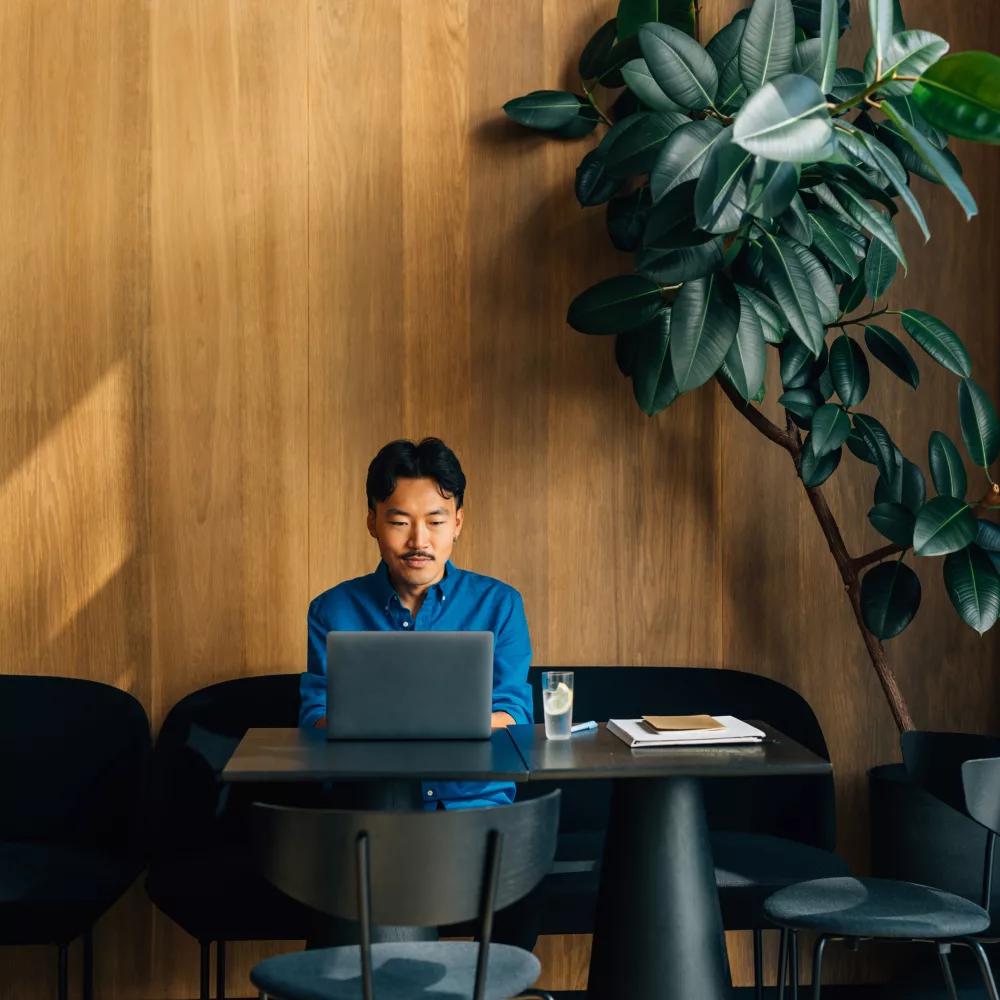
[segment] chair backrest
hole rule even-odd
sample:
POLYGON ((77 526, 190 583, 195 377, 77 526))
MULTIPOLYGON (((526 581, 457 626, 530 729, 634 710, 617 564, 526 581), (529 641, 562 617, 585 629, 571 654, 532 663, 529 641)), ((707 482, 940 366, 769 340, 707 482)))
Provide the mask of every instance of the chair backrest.
MULTIPOLYGON (((766 722, 825 759, 829 759, 826 743, 816 716, 804 698, 788 686, 764 676, 733 670, 690 667, 532 667, 529 673, 535 704, 535 719, 542 720, 540 673, 550 668, 575 670, 574 721, 601 721, 616 718, 634 718, 644 714, 723 714, 766 722)), ((835 803, 833 778, 828 776, 793 776, 781 779, 757 778, 702 783, 711 829, 766 833, 831 850, 835 840, 835 803)), ((610 781, 568 782, 560 786, 548 782, 529 785, 529 793, 562 787, 562 830, 569 832, 603 829, 607 826, 611 791, 610 781)))
POLYGON ((549 871, 555 852, 560 793, 508 805, 475 809, 395 812, 306 809, 255 803, 253 807, 254 850, 264 876, 287 895, 318 910, 344 919, 361 920, 359 882, 363 875, 358 858, 359 841, 366 840, 370 867, 371 903, 370 920, 377 924, 405 926, 436 926, 465 922, 481 916, 491 839, 500 834, 499 867, 491 910, 501 909, 527 894, 549 871))
POLYGON ((996 833, 1000 832, 996 814, 1000 806, 1000 760, 993 766, 988 758, 1000 758, 1000 738, 973 734, 911 730, 901 734, 900 742, 907 773, 911 780, 932 795, 996 833), (983 761, 980 765, 971 769, 966 780, 964 764, 971 761, 983 761), (994 796, 992 806, 988 800, 994 796))
POLYGON ((0 684, 0 792, 0 840, 98 848, 118 855, 140 858, 145 854, 144 822, 144 796, 147 790, 150 749, 150 726, 142 705, 130 694, 112 686, 88 680, 47 676, 1 675, 0 684))
POLYGON ((281 674, 240 678, 215 684, 187 695, 172 708, 163 723, 153 752, 150 802, 153 857, 168 857, 190 850, 249 840, 246 824, 250 802, 261 796, 256 785, 229 786, 221 780, 221 771, 248 728, 294 728, 298 723, 300 674, 281 674))
POLYGON ((984 908, 989 909, 992 895, 993 865, 996 838, 1000 830, 1000 738, 974 734, 910 730, 901 734, 901 745, 908 776, 927 792, 985 827, 988 832, 986 843, 980 901, 984 908))

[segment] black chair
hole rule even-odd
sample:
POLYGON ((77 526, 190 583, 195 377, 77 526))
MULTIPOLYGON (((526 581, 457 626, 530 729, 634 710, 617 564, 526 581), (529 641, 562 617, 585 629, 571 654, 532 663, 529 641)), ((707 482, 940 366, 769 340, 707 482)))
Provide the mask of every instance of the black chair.
POLYGON ((922 788, 988 829, 980 905, 954 894, 908 882, 883 879, 829 879, 810 882, 782 890, 768 900, 765 907, 768 917, 783 929, 779 964, 784 967, 786 931, 805 930, 818 934, 814 950, 813 999, 820 999, 824 950, 829 940, 846 940, 856 947, 861 940, 875 939, 935 942, 949 999, 958 1000, 949 960, 950 949, 957 944, 973 949, 989 998, 1000 1000, 982 940, 998 940, 988 909, 992 885, 995 840, 1000 828, 1000 739, 966 734, 909 731, 902 734, 901 740, 908 776, 922 788))
MULTIPOLYGON (((753 931, 756 997, 763 996, 762 930, 772 926, 763 913, 763 902, 777 889, 802 880, 849 874, 847 864, 833 853, 835 834, 835 796, 832 776, 802 776, 778 780, 759 778, 705 782, 703 788, 711 835, 724 928, 753 931)), ((642 714, 724 714, 768 723, 823 758, 829 757, 822 731, 810 705, 797 692, 770 678, 738 671, 687 667, 583 667, 576 670, 573 716, 576 721, 634 718, 642 714)), ((540 793, 559 786, 563 792, 559 842, 553 869, 544 882, 542 934, 592 933, 600 865, 611 795, 611 781, 528 784, 518 795, 540 793)), ((532 668, 528 675, 533 688, 536 719, 542 720, 540 673, 547 668, 532 668)))
POLYGON ((298 723, 300 674, 284 674, 242 678, 219 683, 186 696, 171 709, 163 724, 153 754, 151 781, 152 853, 145 889, 156 906, 200 942, 200 993, 202 1000, 209 998, 211 942, 216 941, 216 991, 219 998, 225 997, 225 942, 249 940, 301 940, 309 935, 313 914, 277 891, 262 877, 252 858, 248 821, 250 803, 256 798, 276 799, 279 789, 253 785, 228 785, 221 780, 222 769, 249 727, 295 727, 298 723))
POLYGON ((392 812, 299 809, 258 804, 254 806, 258 858, 265 876, 289 896, 332 916, 359 923, 360 945, 327 948, 268 959, 254 966, 250 979, 267 1000, 499 1000, 524 994, 540 973, 539 961, 531 953, 515 947, 490 943, 493 912, 525 896, 544 876, 554 856, 559 812, 559 792, 508 806, 463 810, 392 812), (434 927, 477 919, 479 943, 450 941, 372 941, 373 924, 409 927, 434 927))
POLYGON ((93 997, 93 923, 121 897, 143 869, 146 860, 143 816, 150 752, 150 729, 145 710, 133 696, 112 686, 82 679, 0 675, 0 758, 4 763, 0 785, 0 945, 58 945, 58 996, 64 1000, 68 992, 68 945, 83 934, 83 998, 93 997))

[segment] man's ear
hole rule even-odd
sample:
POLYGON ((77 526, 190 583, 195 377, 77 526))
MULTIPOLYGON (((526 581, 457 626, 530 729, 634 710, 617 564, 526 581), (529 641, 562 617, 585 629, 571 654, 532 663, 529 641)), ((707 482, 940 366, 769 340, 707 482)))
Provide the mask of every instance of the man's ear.
POLYGON ((376 516, 375 512, 369 508, 367 518, 367 526, 370 536, 377 539, 377 534, 375 529, 376 523, 376 516))
POLYGON ((464 508, 459 508, 456 513, 456 541, 464 521, 464 508))

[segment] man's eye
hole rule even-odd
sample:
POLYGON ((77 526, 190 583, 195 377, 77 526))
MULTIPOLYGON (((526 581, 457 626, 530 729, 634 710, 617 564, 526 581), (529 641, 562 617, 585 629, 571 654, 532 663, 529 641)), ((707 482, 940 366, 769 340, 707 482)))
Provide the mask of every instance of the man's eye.
POLYGON ((402 521, 390 521, 388 522, 390 525, 397 526, 405 526, 406 522, 402 521))
POLYGON ((443 521, 434 521, 429 523, 433 526, 439 526, 445 524, 445 522, 443 521))

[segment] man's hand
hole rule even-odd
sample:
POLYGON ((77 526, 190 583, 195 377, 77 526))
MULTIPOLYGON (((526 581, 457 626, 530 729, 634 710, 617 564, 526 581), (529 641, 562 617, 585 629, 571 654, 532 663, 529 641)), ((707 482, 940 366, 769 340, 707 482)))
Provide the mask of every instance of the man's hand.
POLYGON ((326 717, 325 715, 318 720, 314 725, 314 728, 325 728, 326 724, 326 717))
POLYGON ((503 712, 493 712, 491 716, 491 724, 492 728, 504 728, 516 724, 515 720, 509 713, 503 712))

